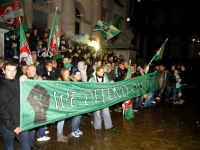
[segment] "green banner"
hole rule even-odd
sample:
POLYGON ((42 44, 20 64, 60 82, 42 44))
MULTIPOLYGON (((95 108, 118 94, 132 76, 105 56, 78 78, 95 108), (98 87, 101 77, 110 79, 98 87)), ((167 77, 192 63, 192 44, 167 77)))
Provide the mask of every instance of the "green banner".
POLYGON ((20 118, 20 126, 22 130, 26 130, 30 129, 53 122, 65 119, 74 116, 91 112, 107 107, 111 106, 117 103, 122 102, 153 91, 157 90, 164 86, 164 73, 160 72, 154 72, 145 75, 122 81, 113 83, 100 83, 78 82, 53 81, 41 80, 25 80, 24 82, 20 82, 20 118))

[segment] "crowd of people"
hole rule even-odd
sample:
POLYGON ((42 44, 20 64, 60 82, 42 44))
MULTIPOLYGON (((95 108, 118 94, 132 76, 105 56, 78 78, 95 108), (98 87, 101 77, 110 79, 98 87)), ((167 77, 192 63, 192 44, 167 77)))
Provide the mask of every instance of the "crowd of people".
MULTIPOLYGON (((87 43, 77 43, 67 39, 66 35, 61 35, 59 48, 62 57, 49 57, 47 49, 49 30, 46 28, 41 37, 35 28, 32 33, 28 32, 25 33, 31 52, 33 64, 27 65, 25 61, 19 62, 19 39, 14 32, 6 39, 5 58, 0 65, 1 72, 0 73, 0 123, 0 132, 3 139, 4 149, 12 149, 15 137, 19 141, 21 149, 39 149, 34 143, 35 131, 37 131, 37 141, 47 141, 51 138, 46 135, 50 132, 46 128, 46 126, 42 126, 36 129, 21 132, 19 122, 20 102, 19 79, 22 82, 27 79, 38 80, 57 80, 65 82, 118 82, 125 79, 128 70, 129 62, 125 61, 121 55, 117 55, 114 50, 109 50, 105 49, 96 51, 93 47, 87 45, 87 43)), ((146 66, 140 66, 137 64, 131 64, 130 68, 131 74, 131 78, 133 78, 144 75, 151 72, 158 71, 166 72, 166 80, 165 87, 159 90, 147 93, 143 95, 133 98, 133 111, 137 113, 140 108, 145 108, 150 107, 159 101, 170 101, 175 105, 183 103, 185 98, 185 90, 187 82, 187 74, 184 64, 173 65, 169 69, 163 64, 156 65, 152 64, 149 67, 149 71, 145 70, 146 66)), ((113 106, 92 112, 91 118, 91 122, 98 133, 101 129, 102 119, 103 117, 105 130, 115 130, 112 121, 110 113, 114 111, 118 113, 122 112, 122 103, 119 103, 113 106)), ((71 123, 71 136, 76 138, 80 137, 83 133, 79 128, 82 115, 79 115, 68 119, 71 123)), ((61 120, 57 122, 57 142, 68 142, 68 137, 63 134, 63 127, 65 123, 65 120, 61 120)))

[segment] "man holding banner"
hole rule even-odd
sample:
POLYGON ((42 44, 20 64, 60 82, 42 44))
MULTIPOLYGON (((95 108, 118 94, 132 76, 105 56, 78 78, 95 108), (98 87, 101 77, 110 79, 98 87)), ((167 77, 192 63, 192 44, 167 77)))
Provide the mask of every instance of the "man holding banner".
POLYGON ((19 80, 15 79, 16 74, 17 72, 17 68, 16 64, 8 62, 4 65, 3 72, 5 76, 3 77, 5 78, 0 79, 0 98, 1 96, 0 103, 0 128, 2 133, 3 139, 4 149, 14 150, 14 145, 13 147, 15 137, 16 137, 20 144, 22 150, 30 150, 30 145, 29 140, 28 131, 25 131, 21 132, 20 123, 20 95, 19 80))

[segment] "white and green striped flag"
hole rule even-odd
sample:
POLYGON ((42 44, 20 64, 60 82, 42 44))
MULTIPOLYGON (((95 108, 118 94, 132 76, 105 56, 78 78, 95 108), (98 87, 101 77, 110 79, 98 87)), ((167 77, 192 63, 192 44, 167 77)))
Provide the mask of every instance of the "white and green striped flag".
POLYGON ((94 27, 93 26, 93 31, 97 31, 101 30, 103 33, 103 35, 105 39, 106 40, 110 39, 120 33, 121 31, 119 30, 114 26, 103 21, 100 21, 100 19, 94 27))

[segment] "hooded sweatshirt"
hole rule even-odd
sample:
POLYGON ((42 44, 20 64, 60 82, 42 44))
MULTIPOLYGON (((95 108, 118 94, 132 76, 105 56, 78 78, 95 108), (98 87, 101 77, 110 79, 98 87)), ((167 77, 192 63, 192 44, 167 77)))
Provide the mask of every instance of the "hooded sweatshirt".
POLYGON ((84 71, 83 69, 82 71, 82 66, 86 64, 84 63, 86 62, 82 61, 78 63, 78 70, 80 71, 82 78, 83 81, 86 82, 87 82, 87 64, 84 71))

